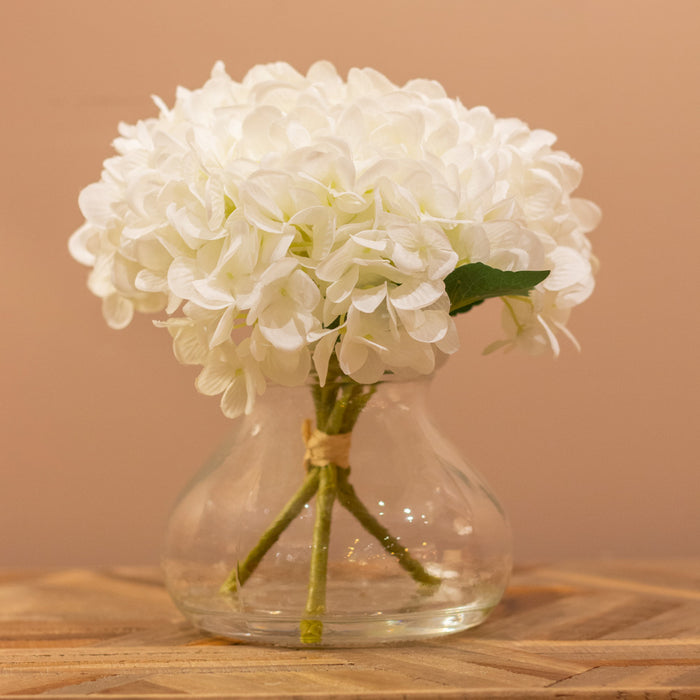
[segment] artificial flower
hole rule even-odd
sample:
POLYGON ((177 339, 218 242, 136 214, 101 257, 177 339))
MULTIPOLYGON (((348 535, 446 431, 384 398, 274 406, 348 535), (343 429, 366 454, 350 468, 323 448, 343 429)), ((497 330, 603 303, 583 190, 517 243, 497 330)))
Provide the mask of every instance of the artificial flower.
POLYGON ((357 383, 377 383, 385 374, 430 373, 441 358, 458 350, 453 299, 449 299, 445 279, 474 262, 502 271, 549 271, 548 277, 525 294, 502 294, 504 336, 487 347, 519 347, 534 353, 550 348, 556 355, 571 309, 591 295, 597 264, 586 236, 598 223, 599 211, 593 203, 571 197, 581 178, 581 167, 567 154, 552 149, 556 137, 548 131, 532 130, 518 119, 498 119, 485 107, 466 108, 434 81, 412 80, 401 88, 373 69, 352 69, 344 81, 329 62, 318 62, 304 75, 283 62, 256 67, 237 83, 218 62, 205 86, 192 91, 179 87, 172 109, 156 98, 159 115, 131 125, 121 124, 114 145, 117 155, 105 161, 100 181, 85 188, 78 201, 86 222, 70 239, 70 251, 79 262, 92 267, 88 288, 103 301, 104 318, 114 329, 127 326, 136 312, 165 312, 177 358, 203 367, 196 384, 200 392, 222 395, 222 409, 228 417, 250 412, 267 381, 300 385, 313 373, 324 384, 331 364, 357 383))

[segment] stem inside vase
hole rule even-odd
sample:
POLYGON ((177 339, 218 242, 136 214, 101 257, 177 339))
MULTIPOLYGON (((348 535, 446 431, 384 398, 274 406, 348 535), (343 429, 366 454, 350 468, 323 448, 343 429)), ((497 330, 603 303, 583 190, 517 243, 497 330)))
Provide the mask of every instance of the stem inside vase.
POLYGON ((351 484, 349 458, 352 431, 362 411, 376 391, 378 385, 365 385, 339 378, 338 374, 322 386, 318 381, 311 386, 315 407, 316 429, 312 430, 308 419, 302 427, 302 435, 307 448, 305 459, 307 474, 296 493, 286 504, 242 562, 238 562, 221 587, 221 594, 233 595, 247 582, 265 556, 307 504, 315 497, 316 517, 312 536, 311 557, 306 607, 299 628, 301 644, 317 645, 323 642, 323 617, 326 612, 326 593, 333 506, 336 500, 360 523, 422 588, 434 589, 442 580, 428 573, 423 566, 376 518, 364 504, 351 484))

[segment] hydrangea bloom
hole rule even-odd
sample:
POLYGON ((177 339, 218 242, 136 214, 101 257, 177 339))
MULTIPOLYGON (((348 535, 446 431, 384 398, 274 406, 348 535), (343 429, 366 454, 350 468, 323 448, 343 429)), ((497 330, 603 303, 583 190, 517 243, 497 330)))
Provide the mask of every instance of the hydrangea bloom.
POLYGON ((203 366, 196 385, 204 394, 222 394, 221 408, 228 417, 249 411, 268 380, 290 385, 302 384, 313 371, 324 383, 331 358, 344 374, 361 383, 377 382, 385 373, 431 373, 439 356, 455 352, 459 344, 443 279, 458 266, 477 261, 502 270, 551 270, 550 275, 526 297, 503 297, 505 337, 489 347, 520 346, 531 352, 558 348, 557 334, 564 331, 570 310, 591 294, 596 265, 586 234, 596 226, 600 213, 593 203, 570 197, 581 177, 581 167, 565 153, 552 150, 555 136, 514 119, 497 119, 484 107, 467 109, 433 81, 414 80, 399 88, 373 69, 351 70, 345 82, 327 61, 314 64, 305 77, 284 62, 254 67, 239 84, 217 62, 207 83, 193 92, 179 87, 172 110, 156 98, 160 116, 129 125, 121 124, 114 145, 118 155, 105 161, 101 180, 84 189, 78 202, 87 222, 71 237, 70 251, 77 260, 92 267, 88 287, 102 299, 106 322, 115 329, 127 326, 135 312, 167 312, 169 319, 156 323, 169 329, 179 361, 203 366))

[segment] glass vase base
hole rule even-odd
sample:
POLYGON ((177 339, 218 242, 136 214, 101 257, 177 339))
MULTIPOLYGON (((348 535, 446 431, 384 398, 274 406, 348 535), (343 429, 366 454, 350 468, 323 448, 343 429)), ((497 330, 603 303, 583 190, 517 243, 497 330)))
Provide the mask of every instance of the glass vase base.
POLYGON ((331 648, 379 646, 389 644, 412 642, 458 633, 481 624, 492 610, 493 606, 486 608, 467 607, 448 610, 414 612, 390 616, 382 614, 371 616, 326 616, 320 620, 322 624, 322 642, 303 642, 300 637, 300 618, 283 618, 273 615, 251 615, 211 613, 193 610, 183 610, 190 622, 203 631, 232 640, 254 644, 295 648, 331 648))

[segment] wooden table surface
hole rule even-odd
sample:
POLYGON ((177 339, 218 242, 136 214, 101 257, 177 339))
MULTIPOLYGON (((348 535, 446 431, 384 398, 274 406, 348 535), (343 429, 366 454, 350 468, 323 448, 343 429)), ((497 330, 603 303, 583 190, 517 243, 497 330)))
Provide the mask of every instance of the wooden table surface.
POLYGON ((503 602, 484 625, 466 632, 429 642, 368 649, 298 650, 268 648, 232 643, 194 631, 180 616, 165 593, 158 570, 138 567, 117 567, 108 569, 8 570, 0 571, 0 698, 43 695, 74 697, 174 698, 188 695, 200 698, 374 698, 429 699, 484 698, 570 698, 671 699, 700 698, 700 560, 571 562, 517 569, 503 602))

